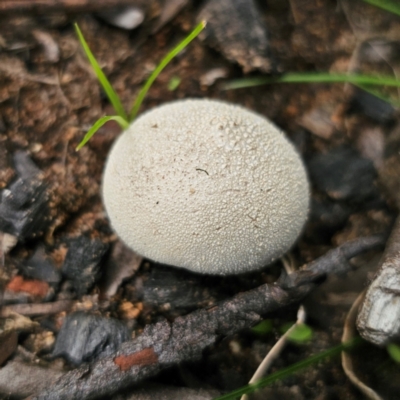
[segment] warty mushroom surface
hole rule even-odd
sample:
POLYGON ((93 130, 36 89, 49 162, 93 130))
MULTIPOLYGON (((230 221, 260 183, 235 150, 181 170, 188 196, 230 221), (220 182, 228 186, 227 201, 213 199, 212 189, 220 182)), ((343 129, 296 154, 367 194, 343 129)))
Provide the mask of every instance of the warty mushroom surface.
POLYGON ((247 272, 261 268, 271 263, 288 251, 301 232, 306 219, 309 205, 309 186, 304 166, 298 154, 281 130, 264 117, 239 106, 213 100, 192 99, 172 102, 153 109, 140 116, 115 142, 108 157, 103 179, 103 199, 112 227, 125 243, 138 253, 157 262, 185 268, 194 272, 223 275, 247 272))

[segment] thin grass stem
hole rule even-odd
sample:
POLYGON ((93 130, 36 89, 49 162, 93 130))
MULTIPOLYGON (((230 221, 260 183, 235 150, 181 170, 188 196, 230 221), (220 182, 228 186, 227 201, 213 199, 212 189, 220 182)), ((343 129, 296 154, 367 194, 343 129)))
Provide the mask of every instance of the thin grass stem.
POLYGON ((76 148, 76 151, 80 150, 91 138, 97 131, 99 129, 107 122, 113 120, 117 122, 121 127, 122 129, 126 129, 129 125, 129 124, 126 119, 125 119, 120 116, 114 115, 116 116, 104 116, 97 120, 85 135, 81 142, 80 142, 76 148))
POLYGON ((111 85, 91 51, 77 23, 74 24, 77 35, 86 55, 88 58, 91 65, 109 100, 118 115, 119 116, 127 121, 127 115, 123 107, 119 97, 111 85))
POLYGON ((267 377, 261 379, 257 382, 243 387, 233 391, 227 394, 214 399, 215 400, 235 400, 244 394, 248 394, 268 385, 280 379, 287 377, 300 370, 326 359, 337 355, 341 352, 355 347, 363 342, 358 336, 357 338, 329 349, 292 365, 282 370, 272 374, 267 377))
POLYGON ((223 85, 223 90, 243 88, 267 84, 280 83, 352 83, 358 85, 376 85, 385 86, 400 87, 400 80, 387 76, 378 76, 358 74, 342 74, 320 73, 289 73, 276 77, 258 77, 233 80, 228 82, 223 85))
POLYGON ((400 16, 400 4, 394 2, 389 0, 365 0, 363 1, 367 3, 375 6, 380 8, 397 15, 400 16))
POLYGON ((161 72, 175 56, 183 50, 193 39, 197 37, 199 33, 203 30, 206 25, 206 21, 203 21, 198 24, 188 36, 166 55, 158 65, 152 73, 140 91, 136 99, 129 115, 129 121, 133 121, 136 117, 138 113, 140 107, 149 89, 155 80, 161 72))

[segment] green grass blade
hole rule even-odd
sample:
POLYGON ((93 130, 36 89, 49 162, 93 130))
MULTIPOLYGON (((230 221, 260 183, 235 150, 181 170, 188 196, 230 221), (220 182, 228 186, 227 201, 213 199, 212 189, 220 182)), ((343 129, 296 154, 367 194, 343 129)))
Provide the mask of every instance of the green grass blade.
POLYGON ((111 85, 107 78, 103 72, 96 59, 92 53, 80 29, 77 23, 74 24, 76 33, 88 59, 99 81, 107 95, 109 100, 113 106, 117 114, 128 122, 127 115, 117 94, 111 85))
POLYGON ((307 359, 294 364, 282 370, 272 374, 265 378, 260 379, 259 381, 253 384, 242 387, 227 394, 214 399, 215 400, 235 400, 241 396, 255 391, 256 390, 266 386, 278 380, 289 376, 298 371, 330 357, 338 355, 341 351, 348 350, 363 342, 359 337, 355 339, 332 348, 308 358, 307 359))
POLYGON ((400 101, 390 97, 389 96, 382 93, 381 92, 380 90, 376 89, 372 89, 372 88, 361 85, 357 85, 359 88, 382 100, 396 107, 400 107, 400 101))
POLYGON ((168 83, 168 87, 167 85, 169 91, 173 91, 177 89, 181 82, 181 79, 177 76, 173 76, 168 83))
POLYGON ((378 76, 358 74, 341 74, 319 73, 289 73, 276 77, 258 77, 233 80, 225 83, 222 88, 225 90, 243 88, 275 83, 350 83, 358 85, 376 85, 385 86, 400 87, 400 80, 398 80, 389 76, 378 76))
POLYGON ((130 122, 136 118, 139 109, 148 91, 155 80, 161 72, 175 56, 183 50, 193 39, 197 37, 199 33, 203 30, 206 25, 206 21, 202 21, 196 26, 190 34, 173 49, 165 56, 152 73, 140 91, 135 101, 130 113, 129 118, 130 122))
POLYGON ((394 2, 389 0, 365 0, 363 1, 367 3, 383 9, 387 11, 397 15, 400 16, 400 4, 394 2))
POLYGON ((395 362, 399 364, 400 362, 400 346, 396 344, 392 343, 391 343, 387 345, 387 350, 390 356, 395 362))
POLYGON ((225 83, 222 87, 223 90, 238 89, 276 83, 351 83, 357 86, 383 100, 395 106, 400 106, 400 102, 383 94, 379 91, 368 86, 383 86, 400 87, 400 80, 387 76, 379 76, 356 74, 340 74, 318 73, 289 73, 278 77, 258 77, 233 80, 225 83))
POLYGON ((76 148, 76 151, 80 150, 91 138, 96 132, 99 128, 100 128, 107 122, 113 120, 117 122, 121 127, 121 128, 126 129, 129 125, 127 121, 123 118, 120 116, 115 115, 117 116, 104 116, 97 120, 85 135, 83 139, 76 148))

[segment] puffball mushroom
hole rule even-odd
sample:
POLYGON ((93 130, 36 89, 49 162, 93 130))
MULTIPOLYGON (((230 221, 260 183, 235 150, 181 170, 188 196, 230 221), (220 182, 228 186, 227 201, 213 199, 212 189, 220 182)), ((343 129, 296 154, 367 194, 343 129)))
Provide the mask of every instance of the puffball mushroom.
POLYGON ((303 164, 294 148, 279 129, 264 117, 238 106, 218 101, 193 99, 173 102, 158 107, 140 116, 117 139, 108 157, 103 178, 103 199, 112 227, 125 243, 138 253, 157 262, 187 269, 194 272, 223 275, 242 273, 258 269, 271 263, 286 252, 293 244, 300 233, 306 220, 309 202, 309 185, 303 164))

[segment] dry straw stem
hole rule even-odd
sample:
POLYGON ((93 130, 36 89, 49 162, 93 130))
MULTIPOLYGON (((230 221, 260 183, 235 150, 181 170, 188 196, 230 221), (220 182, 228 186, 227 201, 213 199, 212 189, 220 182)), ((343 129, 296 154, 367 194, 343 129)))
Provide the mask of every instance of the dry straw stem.
POLYGON ((344 244, 290 275, 283 274, 275 284, 265 284, 255 289, 241 293, 208 309, 201 309, 182 317, 178 317, 172 322, 164 321, 146 326, 142 334, 135 339, 123 344, 116 354, 66 373, 50 388, 32 398, 39 400, 79 400, 92 399, 103 396, 108 397, 119 390, 140 382, 156 374, 162 370, 185 361, 193 361, 201 358, 203 350, 216 342, 219 337, 231 335, 239 331, 253 326, 262 320, 263 316, 288 305, 298 302, 315 287, 316 282, 327 274, 349 271, 352 267, 347 260, 363 252, 382 246, 386 239, 382 236, 373 236, 355 240, 344 244), (129 360, 133 363, 129 369, 129 360))
MULTIPOLYGON (((249 384, 254 384, 264 376, 272 364, 279 356, 283 350, 286 344, 291 333, 300 325, 305 323, 306 314, 303 306, 301 305, 299 308, 297 315, 297 320, 285 333, 275 344, 268 353, 262 362, 257 369, 253 376, 249 382, 249 384)), ((245 393, 241 398, 241 400, 249 400, 249 396, 245 393)))
MULTIPOLYGON (((259 366, 249 382, 249 385, 253 384, 260 380, 264 375, 265 377, 267 371, 273 363, 279 356, 284 349, 287 342, 290 336, 295 330, 297 327, 305 323, 306 318, 306 314, 304 306, 300 304, 297 314, 297 320, 280 338, 270 350, 259 366)), ((286 257, 282 257, 282 262, 286 272, 288 275, 294 272, 294 268, 292 268, 291 264, 286 257)), ((243 394, 240 400, 249 400, 249 396, 247 394, 243 394)))
MULTIPOLYGON (((341 356, 343 369, 346 375, 350 380, 368 399, 373 400, 383 400, 373 389, 369 387, 358 378, 354 370, 351 352, 343 351, 341 356)), ((358 336, 355 325, 357 314, 359 307, 362 302, 365 293, 363 291, 357 298, 354 302, 351 308, 346 317, 342 339, 342 343, 346 343, 352 340, 358 336)))

